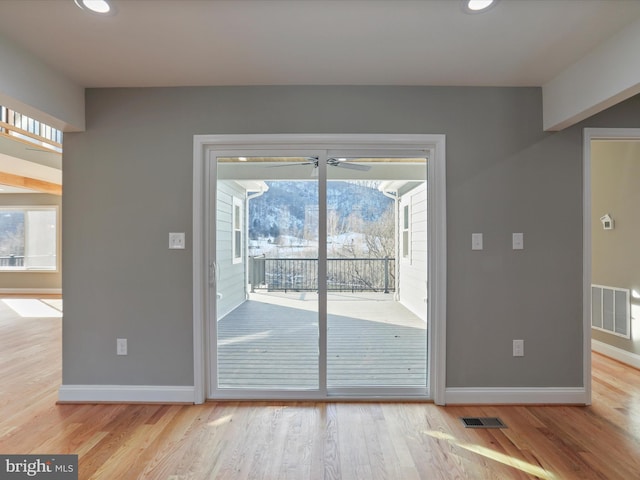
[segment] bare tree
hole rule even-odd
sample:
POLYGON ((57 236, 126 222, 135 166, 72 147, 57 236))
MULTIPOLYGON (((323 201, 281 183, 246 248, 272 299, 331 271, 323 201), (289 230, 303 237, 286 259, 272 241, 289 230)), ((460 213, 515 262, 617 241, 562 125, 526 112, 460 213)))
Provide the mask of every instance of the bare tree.
POLYGON ((336 273, 336 281, 350 285, 361 285, 375 291, 387 285, 389 278, 393 284, 394 274, 393 269, 389 270, 387 261, 383 262, 362 260, 363 256, 370 259, 393 259, 395 251, 395 212, 392 204, 375 222, 363 222, 358 213, 348 224, 352 225, 356 224, 360 225, 359 233, 363 233, 363 240, 359 242, 351 241, 344 246, 342 256, 346 258, 353 258, 353 262, 348 262, 340 273, 336 273), (386 282, 384 275, 388 275, 386 282))
POLYGON ((350 217, 348 222, 350 230, 362 234, 363 238, 361 242, 351 242, 345 245, 343 249, 348 257, 386 258, 385 257, 393 258, 395 253, 395 226, 395 212, 392 204, 376 221, 370 222, 364 222, 358 212, 354 212, 350 217))
POLYGON ((395 226, 395 212, 392 204, 381 216, 377 222, 369 222, 364 225, 365 241, 369 257, 378 258, 394 258, 395 248, 395 226))

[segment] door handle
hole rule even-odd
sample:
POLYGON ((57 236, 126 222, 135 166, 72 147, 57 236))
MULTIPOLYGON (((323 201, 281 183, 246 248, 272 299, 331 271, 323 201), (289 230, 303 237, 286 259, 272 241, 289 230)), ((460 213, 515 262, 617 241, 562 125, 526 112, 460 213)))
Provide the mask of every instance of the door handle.
POLYGON ((211 261, 210 260, 209 265, 208 274, 209 286, 213 287, 216 283, 217 279, 217 266, 215 262, 211 261))

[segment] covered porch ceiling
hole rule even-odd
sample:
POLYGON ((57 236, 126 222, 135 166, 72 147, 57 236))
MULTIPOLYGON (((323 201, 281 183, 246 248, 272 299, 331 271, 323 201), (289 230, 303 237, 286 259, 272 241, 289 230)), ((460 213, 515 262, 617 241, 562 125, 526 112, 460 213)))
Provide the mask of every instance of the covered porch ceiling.
MULTIPOLYGON (((313 158, 305 157, 219 157, 217 168, 217 178, 224 180, 312 180, 317 179, 317 168, 313 158)), ((426 158, 395 158, 373 157, 344 158, 335 165, 327 165, 328 180, 426 180, 426 158), (356 169, 345 167, 343 163, 364 167, 356 169)))

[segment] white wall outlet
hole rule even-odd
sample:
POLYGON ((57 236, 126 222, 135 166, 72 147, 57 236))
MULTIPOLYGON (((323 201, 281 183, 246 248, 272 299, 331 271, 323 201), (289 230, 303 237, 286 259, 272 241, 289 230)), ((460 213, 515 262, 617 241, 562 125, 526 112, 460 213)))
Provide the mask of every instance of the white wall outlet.
POLYGON ((185 232, 170 232, 169 235, 169 249, 185 249, 185 232))
POLYGON ((472 250, 483 250, 483 234, 481 233, 472 233, 472 250))
POLYGON ((523 233, 513 233, 512 236, 512 242, 513 250, 523 250, 524 246, 523 233))
POLYGON ((524 355, 524 340, 513 340, 513 356, 516 357, 523 357, 524 355))
POLYGON ((128 355, 127 339, 125 338, 118 338, 117 341, 117 355, 128 355))

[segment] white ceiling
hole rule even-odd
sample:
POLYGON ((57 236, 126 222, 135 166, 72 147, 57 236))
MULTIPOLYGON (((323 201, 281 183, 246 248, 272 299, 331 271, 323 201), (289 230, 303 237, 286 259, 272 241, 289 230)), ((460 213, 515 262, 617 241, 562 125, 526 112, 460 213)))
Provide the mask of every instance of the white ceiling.
MULTIPOLYGON (((118 11, 112 16, 96 16, 79 9, 72 0, 0 0, 0 37, 27 51, 79 87, 105 87, 227 85, 445 85, 468 86, 544 86, 595 52, 606 40, 613 39, 626 27, 640 24, 640 0, 501 0, 488 12, 472 15, 463 12, 462 0, 110 0, 118 11)), ((14 152, 0 147, 1 159, 7 160, 2 170, 15 173, 16 164, 34 167, 18 174, 61 183, 59 159, 30 158, 32 151, 14 152)), ((11 71, 13 80, 22 81, 19 72, 11 71)))
POLYGON ((488 12, 472 15, 464 13, 459 0, 112 0, 118 12, 113 16, 95 16, 82 11, 70 0, 0 0, 0 33, 40 58, 82 87, 100 87, 206 85, 285 85, 289 84, 541 86, 591 51, 594 47, 640 17, 640 0, 502 0, 488 12))

